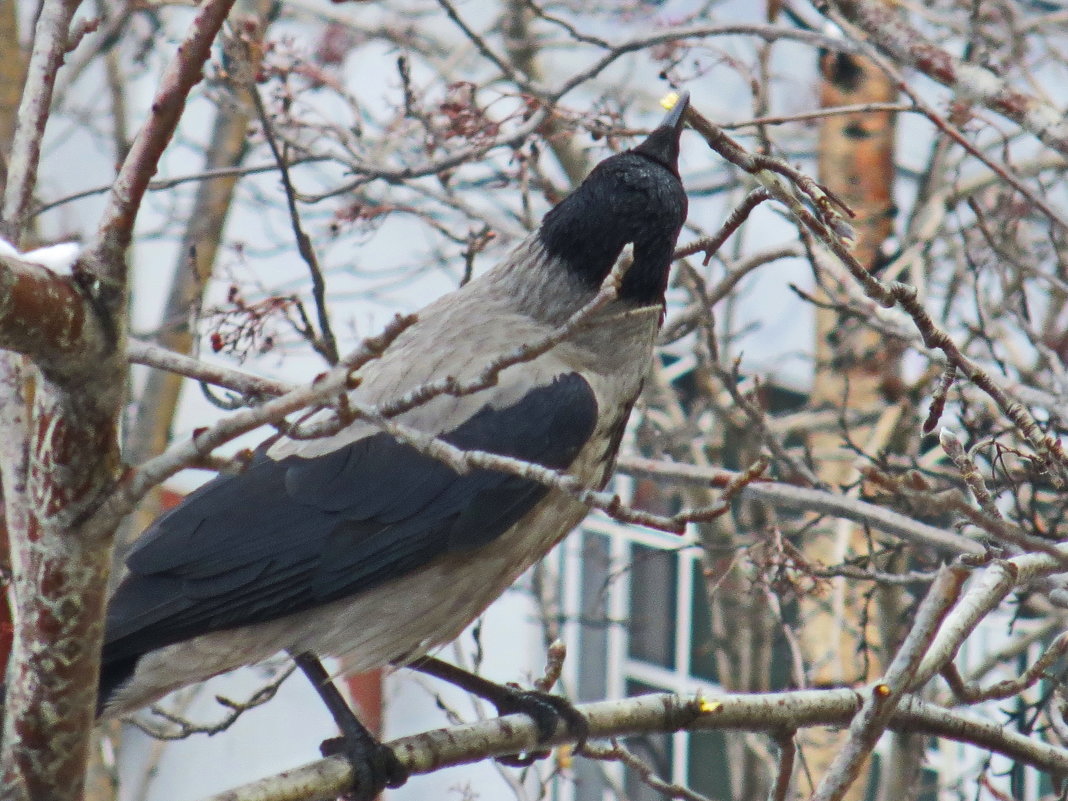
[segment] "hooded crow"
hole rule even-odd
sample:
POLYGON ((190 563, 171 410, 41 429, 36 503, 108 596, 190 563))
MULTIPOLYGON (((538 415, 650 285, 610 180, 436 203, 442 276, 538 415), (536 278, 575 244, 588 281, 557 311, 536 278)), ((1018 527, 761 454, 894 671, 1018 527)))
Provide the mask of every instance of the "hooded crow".
MULTIPOLYGON (((98 708, 106 718, 131 712, 178 688, 278 653, 343 656, 352 671, 411 662, 453 639, 519 576, 581 521, 588 509, 567 494, 515 475, 486 469, 457 472, 362 420, 329 436, 310 440, 280 439, 260 449, 244 473, 216 477, 153 523, 128 554, 128 574, 109 601, 98 708)), ((362 368, 352 398, 366 405, 383 404, 435 379, 472 380, 490 362, 551 333, 593 298, 629 243, 634 257, 614 300, 594 311, 586 324, 541 356, 504 368, 495 385, 470 395, 440 395, 396 419, 460 448, 493 452, 569 473, 591 488, 602 488, 609 479, 625 424, 647 373, 662 313, 671 260, 688 205, 676 164, 687 99, 683 97, 641 145, 602 161, 579 187, 546 215, 540 227, 494 269, 424 308, 381 357, 362 368)))

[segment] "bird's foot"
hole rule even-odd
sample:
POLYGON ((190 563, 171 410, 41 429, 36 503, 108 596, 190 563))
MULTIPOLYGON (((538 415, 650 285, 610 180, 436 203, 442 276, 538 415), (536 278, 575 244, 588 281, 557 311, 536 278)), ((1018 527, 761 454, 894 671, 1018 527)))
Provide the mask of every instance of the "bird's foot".
POLYGON ((350 763, 353 771, 353 789, 344 796, 349 801, 373 801, 386 787, 395 788, 404 784, 409 777, 408 771, 399 760, 393 750, 372 737, 350 731, 349 735, 326 739, 319 748, 323 756, 345 756, 350 763))
MULTIPOLYGON (((489 699, 496 707, 500 715, 522 713, 531 718, 537 727, 539 745, 547 742, 554 734, 561 721, 577 739, 574 750, 579 751, 584 747, 589 733, 589 721, 568 700, 560 696, 536 690, 524 690, 515 685, 499 685, 500 696, 489 699)), ((509 766, 524 767, 550 755, 551 749, 537 749, 526 753, 498 757, 498 761, 509 766)))
POLYGON ((398 787, 405 783, 409 774, 392 749, 382 744, 358 719, 334 685, 318 658, 310 653, 294 654, 297 665, 303 670, 329 710, 341 733, 340 737, 328 739, 321 744, 320 751, 325 756, 341 755, 347 758, 353 769, 353 790, 346 796, 352 801, 372 801, 387 787, 398 787))
MULTIPOLYGON (((519 713, 525 714, 533 720, 537 727, 539 745, 546 743, 553 735, 562 720, 577 740, 576 751, 585 745, 589 729, 589 722, 572 704, 562 697, 538 690, 524 690, 514 684, 501 685, 451 664, 432 657, 427 657, 409 665, 414 669, 451 683, 493 704, 500 715, 519 713)), ((498 757, 498 761, 512 766, 526 766, 549 755, 550 751, 546 749, 536 749, 525 754, 512 756, 498 757)))

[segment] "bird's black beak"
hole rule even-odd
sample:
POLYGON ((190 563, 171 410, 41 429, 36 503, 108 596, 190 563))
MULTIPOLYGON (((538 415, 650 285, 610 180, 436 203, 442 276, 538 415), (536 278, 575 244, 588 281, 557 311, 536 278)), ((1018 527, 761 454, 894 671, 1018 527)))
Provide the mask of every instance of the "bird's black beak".
POLYGON ((690 96, 689 92, 682 92, 679 96, 675 104, 665 116, 658 128, 667 128, 675 132, 678 137, 684 125, 686 111, 688 110, 690 96))
POLYGON ((689 106, 689 92, 683 92, 661 123, 641 144, 634 148, 634 152, 645 156, 662 165, 678 176, 679 141, 685 122, 686 112, 689 106))

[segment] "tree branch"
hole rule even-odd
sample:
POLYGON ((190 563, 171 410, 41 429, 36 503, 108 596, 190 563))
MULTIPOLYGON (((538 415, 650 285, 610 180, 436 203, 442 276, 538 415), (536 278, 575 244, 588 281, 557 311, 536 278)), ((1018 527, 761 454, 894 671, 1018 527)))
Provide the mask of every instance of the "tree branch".
MULTIPOLYGON (((851 720, 870 693, 846 689, 737 694, 687 698, 671 694, 652 694, 627 699, 578 705, 577 710, 589 720, 591 740, 682 730, 741 730, 772 734, 801 727, 842 725, 851 720)), ((529 751, 539 747, 536 724, 523 714, 510 716, 423 733, 388 743, 411 774, 419 775, 496 756, 529 751)), ((1002 754, 1043 771, 1059 774, 1068 773, 1068 751, 1016 733, 995 722, 931 704, 907 695, 890 718, 889 729, 931 735, 975 745, 1002 754)), ((215 795, 203 801, 326 801, 352 789, 352 771, 346 759, 333 756, 215 795)), ((563 724, 549 742, 556 745, 575 741, 563 724)))
POLYGON ((945 330, 938 327, 919 299, 916 287, 897 281, 886 283, 875 276, 858 261, 849 244, 852 235, 840 212, 852 213, 841 201, 807 176, 781 160, 758 154, 750 154, 720 128, 702 115, 691 105, 687 111, 687 120, 706 140, 709 146, 725 158, 753 175, 768 191, 770 195, 784 204, 799 223, 818 238, 841 262, 868 296, 886 309, 898 305, 909 315, 927 347, 940 350, 959 371, 993 400, 1035 450, 1055 486, 1063 488, 1068 470, 1068 456, 1059 440, 1043 431, 1029 410, 1016 400, 958 346, 945 330), (810 205, 801 201, 802 195, 810 205))
MULTIPOLYGON (((1012 590, 1033 580, 1063 570, 1059 561, 1045 554, 1025 554, 1011 559, 996 561, 971 580, 960 600, 946 618, 937 635, 930 645, 910 685, 913 690, 921 687, 936 673, 955 656, 964 639, 972 633, 983 618, 1003 600, 1012 590)), ((1062 551, 1068 552, 1068 548, 1062 547, 1062 551)))
POLYGON ((97 369, 88 354, 102 355, 106 346, 99 326, 84 298, 69 277, 59 275, 40 265, 0 253, 0 348, 26 355, 42 368, 54 375, 85 372, 97 369))
POLYGON ((1035 136, 1049 147, 1068 156, 1068 128, 1065 124, 1063 112, 1040 99, 1019 90, 991 70, 976 64, 965 64, 928 39, 916 28, 908 24, 898 9, 881 3, 864 0, 834 0, 815 3, 825 15, 834 8, 866 34, 882 50, 898 63, 918 70, 932 79, 1005 116, 1035 136))
MULTIPOLYGON (((897 512, 828 491, 812 489, 771 481, 759 480, 748 484, 740 493, 742 497, 763 502, 780 509, 819 514, 827 514, 861 523, 915 544, 929 546, 955 555, 963 553, 980 556, 986 553, 986 548, 978 542, 912 519, 897 512)), ((706 486, 721 486, 738 474, 731 471, 622 455, 617 462, 617 469, 621 472, 667 481, 679 481, 706 486)))
POLYGON ((135 220, 143 197, 155 172, 161 156, 176 130, 192 88, 202 79, 203 66, 209 57, 212 44, 235 0, 206 0, 192 23, 189 33, 181 44, 163 76, 151 106, 151 116, 138 133, 111 189, 109 202, 96 236, 88 249, 86 263, 99 280, 112 285, 125 285, 125 251, 131 240, 135 220))
POLYGON ((211 364, 196 358, 141 340, 132 339, 128 341, 127 353, 131 362, 174 373, 200 382, 223 387, 247 396, 260 396, 265 397, 280 396, 297 389, 295 385, 247 372, 231 367, 211 364))
POLYGON ((835 756, 809 801, 840 801, 860 774, 862 768, 889 723, 926 651, 950 608, 957 600, 968 570, 959 564, 942 568, 916 613, 915 622, 882 679, 874 685, 851 724, 848 739, 835 756))
POLYGON ((0 235, 17 244, 28 213, 36 181, 43 136, 50 113, 55 80, 66 54, 71 21, 81 0, 50 0, 42 5, 35 32, 34 45, 19 107, 14 139, 10 151, 2 212, 0 216, 0 235))

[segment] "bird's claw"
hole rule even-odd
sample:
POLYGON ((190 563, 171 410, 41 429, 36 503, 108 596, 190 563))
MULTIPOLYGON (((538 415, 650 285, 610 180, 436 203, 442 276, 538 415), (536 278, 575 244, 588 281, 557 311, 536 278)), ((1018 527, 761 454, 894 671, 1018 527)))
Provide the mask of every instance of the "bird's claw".
MULTIPOLYGON (((532 718, 538 730, 538 743, 543 744, 552 737, 561 721, 566 725, 570 733, 576 737, 575 751, 580 751, 585 745, 589 731, 589 721, 568 700, 560 696, 536 690, 523 690, 513 685, 506 685, 507 694, 493 701, 500 715, 522 713, 532 718)), ((552 752, 548 749, 538 749, 527 753, 497 757, 500 763, 516 767, 526 767, 538 760, 545 758, 552 752)))
POLYGON ((331 756, 345 756, 350 763, 353 771, 353 790, 343 796, 349 801, 371 801, 379 796, 385 787, 395 788, 404 784, 409 777, 409 773, 391 748, 375 740, 366 740, 362 738, 347 738, 342 736, 324 740, 320 746, 320 751, 324 757, 331 756))

